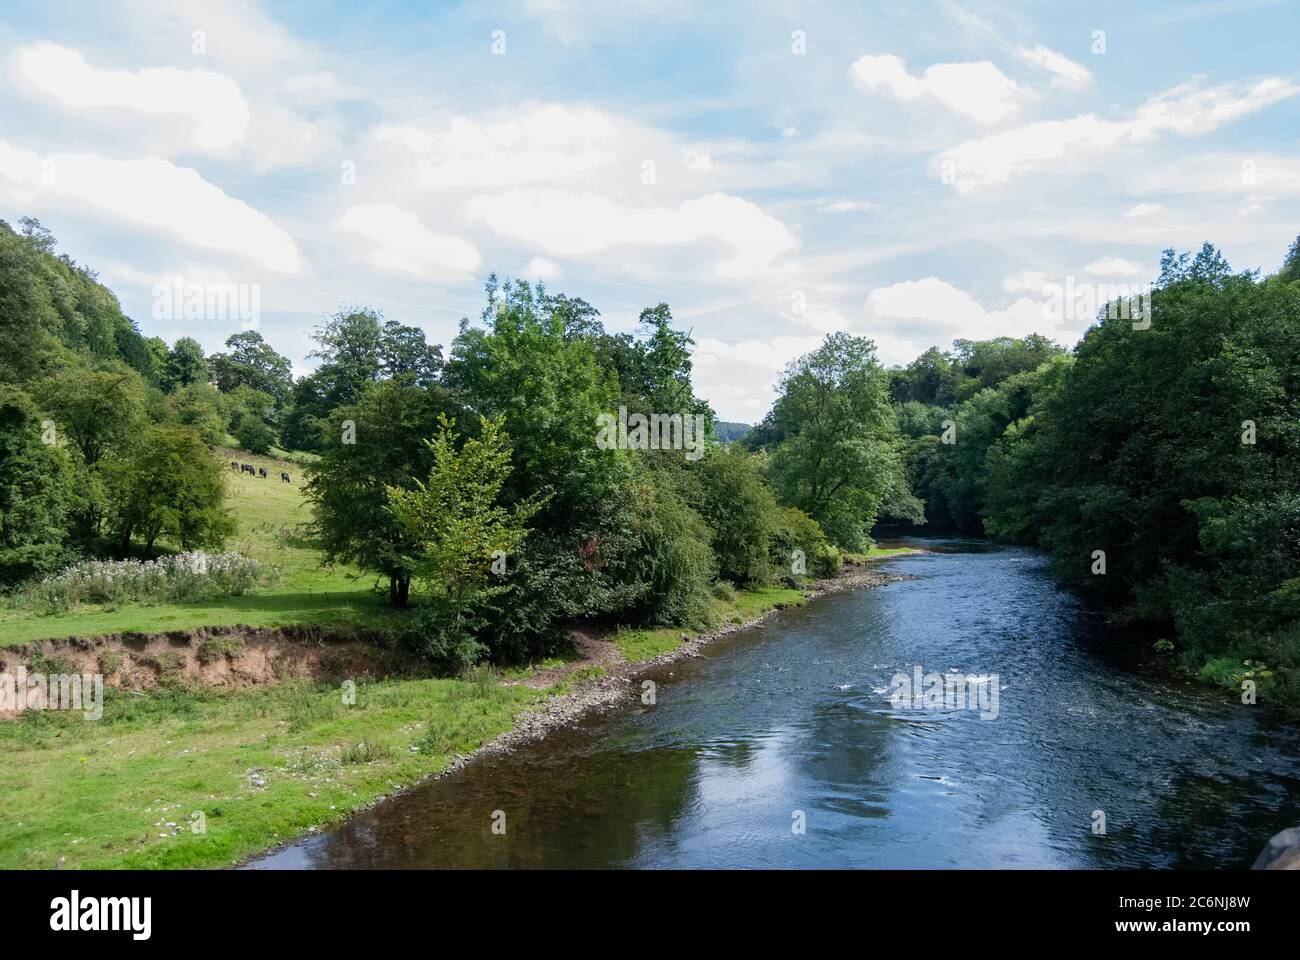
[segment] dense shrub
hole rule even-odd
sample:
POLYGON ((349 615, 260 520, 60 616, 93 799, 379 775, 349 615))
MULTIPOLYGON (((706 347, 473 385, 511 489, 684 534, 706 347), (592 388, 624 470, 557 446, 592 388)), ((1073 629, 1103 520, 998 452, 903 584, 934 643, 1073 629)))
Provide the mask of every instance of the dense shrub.
POLYGON ((700 477, 703 495, 699 510, 708 520, 713 533, 712 544, 720 575, 743 587, 759 586, 770 582, 774 573, 769 553, 769 544, 778 523, 779 508, 774 495, 764 479, 760 458, 735 445, 724 448, 715 448, 700 466, 700 477))
POLYGON ((556 652, 566 644, 565 628, 574 619, 617 614, 635 606, 650 587, 637 579, 629 567, 634 540, 610 518, 588 518, 588 524, 561 538, 533 532, 518 555, 509 558, 505 582, 511 590, 493 600, 485 614, 487 622, 479 636, 496 662, 521 662, 556 652))
POLYGON ((635 498, 637 547, 631 565, 635 578, 648 588, 634 611, 647 622, 699 627, 709 623, 711 583, 716 573, 716 564, 710 544, 711 534, 709 526, 695 510, 691 509, 670 484, 646 482, 639 487, 635 498))
POLYGON ((70 460, 61 449, 42 442, 40 418, 32 401, 24 392, 5 385, 0 385, 0 585, 9 584, 51 572, 66 562, 68 527, 75 503, 70 460))
POLYGON ((253 416, 245 416, 240 424, 236 433, 236 437, 241 448, 256 454, 264 455, 269 453, 275 441, 275 433, 269 426, 260 419, 253 416))
POLYGON ((476 662, 489 652, 488 646, 475 639, 474 630, 481 629, 485 622, 476 619, 460 628, 449 629, 451 619, 442 598, 432 597, 413 605, 402 619, 400 633, 405 645, 428 660, 440 673, 451 675, 476 662))
POLYGON ((818 522, 798 508, 784 507, 778 510, 769 545, 769 557, 773 567, 777 570, 783 583, 792 584, 798 582, 795 570, 796 551, 802 551, 806 575, 829 576, 839 569, 841 558, 840 551, 829 544, 818 522))

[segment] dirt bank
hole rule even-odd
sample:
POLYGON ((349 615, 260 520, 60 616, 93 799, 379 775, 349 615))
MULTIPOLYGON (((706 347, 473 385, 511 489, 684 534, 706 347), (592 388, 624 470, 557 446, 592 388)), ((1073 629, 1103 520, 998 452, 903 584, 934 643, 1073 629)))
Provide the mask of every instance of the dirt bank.
POLYGON ((149 634, 127 634, 52 639, 0 648, 0 672, 14 673, 21 664, 30 672, 102 674, 105 685, 132 690, 148 690, 167 680, 231 689, 238 689, 296 678, 330 679, 385 674, 413 665, 398 652, 371 641, 381 638, 308 627, 260 628, 232 626, 149 634))

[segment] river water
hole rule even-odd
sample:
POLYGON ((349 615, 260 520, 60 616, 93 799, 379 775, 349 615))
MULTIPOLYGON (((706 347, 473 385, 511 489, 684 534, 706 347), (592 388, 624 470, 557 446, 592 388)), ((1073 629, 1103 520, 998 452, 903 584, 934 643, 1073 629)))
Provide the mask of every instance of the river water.
POLYGON ((914 867, 1248 867, 1270 834, 1300 819, 1300 734, 1253 707, 1193 684, 1160 678, 1130 655, 1151 641, 1102 630, 1072 596, 1056 588, 1039 554, 969 541, 927 541, 930 552, 887 561, 888 568, 911 578, 879 588, 830 595, 705 647, 702 656, 651 673, 658 701, 593 717, 510 756, 485 759, 362 813, 344 824, 251 864, 263 868, 914 867), (916 670, 986 677, 984 711, 960 703, 929 709, 891 703, 891 678, 916 670), (504 812, 505 833, 493 832, 494 811, 504 812), (998 688, 996 719, 988 717, 993 682, 998 688))

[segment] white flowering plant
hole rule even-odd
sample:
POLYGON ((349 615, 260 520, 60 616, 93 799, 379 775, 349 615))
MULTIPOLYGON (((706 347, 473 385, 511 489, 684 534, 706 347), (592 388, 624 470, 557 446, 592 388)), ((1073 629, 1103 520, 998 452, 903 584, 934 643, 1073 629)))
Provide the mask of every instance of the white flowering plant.
POLYGON ((126 560, 94 560, 77 563, 29 588, 27 598, 31 606, 48 613, 64 612, 85 604, 134 602, 149 603, 196 601, 221 596, 236 596, 273 579, 273 571, 258 561, 233 552, 214 554, 194 551, 165 556, 152 561, 126 560))

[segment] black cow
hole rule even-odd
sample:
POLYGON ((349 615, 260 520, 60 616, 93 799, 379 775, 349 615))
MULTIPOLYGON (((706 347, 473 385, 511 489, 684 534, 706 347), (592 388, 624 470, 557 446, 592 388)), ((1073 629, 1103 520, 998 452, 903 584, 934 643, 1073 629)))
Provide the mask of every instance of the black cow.
POLYGON ((249 464, 241 464, 241 473, 256 474, 253 466, 249 464))
POLYGON ((235 461, 231 461, 230 464, 231 469, 239 470, 239 464, 235 461))
POLYGON ((268 478, 268 472, 265 467, 259 467, 258 470, 258 476, 261 478, 268 478))
POLYGON ((280 477, 282 482, 289 483, 291 482, 289 475, 285 472, 281 472, 280 477))

